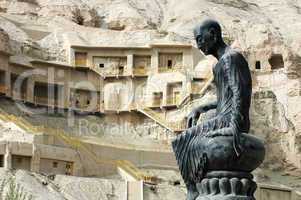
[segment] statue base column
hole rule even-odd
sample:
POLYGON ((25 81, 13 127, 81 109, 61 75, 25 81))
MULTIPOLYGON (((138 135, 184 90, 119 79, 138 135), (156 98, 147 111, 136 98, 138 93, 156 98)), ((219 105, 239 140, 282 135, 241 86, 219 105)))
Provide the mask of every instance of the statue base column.
POLYGON ((255 200, 254 195, 257 185, 253 180, 253 175, 247 172, 229 171, 212 171, 207 173, 200 183, 197 183, 197 188, 199 195, 196 200, 255 200))

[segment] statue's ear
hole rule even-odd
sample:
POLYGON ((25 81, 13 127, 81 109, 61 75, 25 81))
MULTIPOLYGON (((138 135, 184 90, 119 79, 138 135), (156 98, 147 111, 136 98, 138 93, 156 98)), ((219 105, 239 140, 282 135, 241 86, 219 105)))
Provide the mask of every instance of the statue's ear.
POLYGON ((217 37, 216 30, 215 29, 211 27, 211 28, 208 29, 209 34, 211 39, 215 42, 217 41, 217 37))

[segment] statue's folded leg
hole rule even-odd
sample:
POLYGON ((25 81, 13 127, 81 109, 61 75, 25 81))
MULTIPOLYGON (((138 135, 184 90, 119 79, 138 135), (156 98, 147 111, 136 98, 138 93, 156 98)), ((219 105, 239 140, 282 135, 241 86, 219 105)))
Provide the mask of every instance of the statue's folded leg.
POLYGON ((172 143, 173 148, 183 180, 184 180, 187 190, 187 200, 192 200, 196 199, 199 194, 199 193, 196 187, 196 183, 193 178, 193 172, 194 170, 190 167, 192 162, 194 159, 191 154, 190 145, 190 144, 196 136, 195 129, 189 129, 185 131, 175 139, 172 143))
POLYGON ((201 148, 198 144, 202 139, 210 130, 214 129, 218 118, 215 117, 211 119, 189 129, 188 129, 181 134, 177 136, 177 137, 172 143, 173 150, 175 154, 176 159, 178 163, 180 171, 185 183, 189 183, 194 182, 199 179, 204 169, 205 161, 203 153, 201 148))
POLYGON ((186 185, 188 192, 187 199, 194 199, 194 196, 198 196, 198 192, 196 187, 196 183, 202 179, 206 166, 207 158, 202 149, 202 145, 200 145, 201 141, 205 137, 207 133, 217 127, 216 124, 220 119, 216 116, 212 118, 185 131, 176 138, 172 143, 172 145, 179 168, 183 179, 186 185))
POLYGON ((187 169, 187 164, 189 156, 189 149, 190 143, 193 139, 195 136, 195 132, 194 132, 190 129, 189 129, 185 131, 175 139, 172 143, 173 150, 175 154, 176 159, 178 163, 179 168, 182 176, 186 184, 189 182, 191 182, 191 180, 189 180, 189 173, 188 169, 190 170, 188 167, 187 169))

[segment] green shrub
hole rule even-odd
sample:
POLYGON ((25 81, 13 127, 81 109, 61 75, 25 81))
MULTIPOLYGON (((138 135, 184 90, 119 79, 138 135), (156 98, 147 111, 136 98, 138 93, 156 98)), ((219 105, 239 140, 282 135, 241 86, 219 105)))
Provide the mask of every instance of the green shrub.
POLYGON ((18 183, 17 184, 14 178, 11 178, 8 180, 3 179, 0 185, 0 200, 33 200, 33 196, 32 195, 28 195, 27 192, 25 192, 23 187, 18 183), (5 186, 8 186, 8 189, 5 195, 4 194, 4 190, 5 186))

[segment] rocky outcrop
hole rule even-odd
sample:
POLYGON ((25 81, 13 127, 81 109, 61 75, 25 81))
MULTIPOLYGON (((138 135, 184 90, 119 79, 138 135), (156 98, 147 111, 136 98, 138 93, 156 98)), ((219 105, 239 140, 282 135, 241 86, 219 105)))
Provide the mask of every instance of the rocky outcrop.
POLYGON ((7 33, 2 29, 0 27, 0 51, 9 53, 10 51, 9 41, 9 37, 7 33))
POLYGON ((64 199, 73 200, 95 200, 99 199, 108 200, 113 200, 126 199, 126 182, 122 180, 114 179, 85 178, 60 175, 54 176, 45 176, 21 170, 13 171, 8 171, 1 168, 0 173, 1 190, 0 197, 4 197, 9 195, 22 196, 24 200, 28 200, 32 199, 39 200, 66 200, 64 199))

